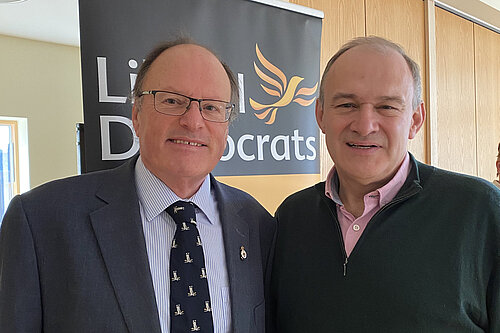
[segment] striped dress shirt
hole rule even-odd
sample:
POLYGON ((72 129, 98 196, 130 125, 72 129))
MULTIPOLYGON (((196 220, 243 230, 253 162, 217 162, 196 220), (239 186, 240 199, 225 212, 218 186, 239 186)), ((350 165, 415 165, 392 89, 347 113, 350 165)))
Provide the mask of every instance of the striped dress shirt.
POLYGON ((190 198, 186 199, 180 198, 167 186, 147 169, 139 156, 135 167, 136 184, 139 200, 142 223, 147 251, 162 333, 170 333, 170 287, 169 266, 171 245, 176 229, 176 225, 173 219, 164 210, 178 200, 193 201, 196 205, 196 213, 197 225, 203 246, 214 324, 214 333, 225 333, 231 331, 231 317, 229 291, 229 284, 224 247, 222 229, 215 196, 211 191, 210 180, 208 174, 198 191, 190 198))

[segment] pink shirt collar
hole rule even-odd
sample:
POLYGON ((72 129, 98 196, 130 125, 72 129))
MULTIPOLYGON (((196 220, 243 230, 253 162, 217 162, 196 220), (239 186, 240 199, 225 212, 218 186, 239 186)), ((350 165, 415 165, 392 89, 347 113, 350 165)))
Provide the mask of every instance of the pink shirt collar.
POLYGON ((394 198, 403 185, 406 180, 410 170, 410 162, 409 154, 407 153, 400 167, 393 178, 386 184, 380 188, 365 195, 363 199, 365 205, 363 214, 356 219, 351 213, 346 210, 341 201, 338 192, 339 180, 334 166, 329 173, 325 185, 325 195, 334 201, 337 207, 337 216, 344 241, 346 256, 350 255, 371 219, 380 209, 394 198))
MULTIPOLYGON (((375 194, 379 195, 379 203, 381 207, 388 203, 394 198, 405 182, 410 170, 410 162, 409 153, 406 153, 405 157, 400 167, 394 176, 387 184, 376 190, 365 195, 366 196, 375 194)), ((325 195, 339 205, 343 205, 338 194, 339 182, 335 167, 334 165, 327 176, 325 187, 325 195)))

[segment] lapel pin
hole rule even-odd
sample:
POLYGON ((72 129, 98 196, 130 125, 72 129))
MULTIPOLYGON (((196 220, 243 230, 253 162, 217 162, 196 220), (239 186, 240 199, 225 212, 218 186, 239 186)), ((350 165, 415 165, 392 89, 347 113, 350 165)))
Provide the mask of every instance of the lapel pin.
POLYGON ((241 260, 245 260, 247 257, 247 253, 243 245, 242 247, 241 245, 240 250, 240 258, 241 260))

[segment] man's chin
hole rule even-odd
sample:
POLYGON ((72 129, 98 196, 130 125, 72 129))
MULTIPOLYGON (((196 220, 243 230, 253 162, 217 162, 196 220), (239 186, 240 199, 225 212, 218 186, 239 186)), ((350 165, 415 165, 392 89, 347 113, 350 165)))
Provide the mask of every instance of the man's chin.
POLYGON ((341 181, 344 176, 353 179, 357 180, 360 184, 370 184, 384 179, 384 171, 380 168, 368 163, 354 163, 345 165, 340 168, 339 169, 336 165, 339 175, 341 181))

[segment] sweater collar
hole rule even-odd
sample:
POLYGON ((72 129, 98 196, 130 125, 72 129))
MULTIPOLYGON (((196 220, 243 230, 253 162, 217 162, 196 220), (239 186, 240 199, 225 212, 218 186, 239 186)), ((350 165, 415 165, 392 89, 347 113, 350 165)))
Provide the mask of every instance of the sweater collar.
MULTIPOLYGON (((390 203, 403 200, 408 198, 418 193, 423 187, 421 183, 421 177, 419 167, 419 163, 410 152, 409 154, 410 159, 409 164, 410 164, 409 169, 410 167, 409 173, 403 185, 394 198, 390 203)), ((334 205, 334 202, 325 195, 325 182, 321 182, 314 187, 320 192, 321 196, 334 205)))

